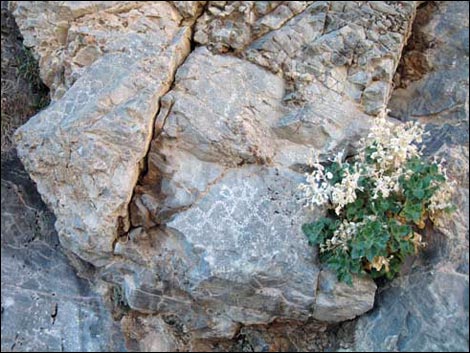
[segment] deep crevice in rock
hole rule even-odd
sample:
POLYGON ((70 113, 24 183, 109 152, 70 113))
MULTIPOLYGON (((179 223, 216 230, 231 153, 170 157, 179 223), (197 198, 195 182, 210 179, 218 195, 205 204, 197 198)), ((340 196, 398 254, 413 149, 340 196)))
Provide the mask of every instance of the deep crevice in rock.
POLYGON ((438 11, 438 5, 436 1, 424 1, 417 9, 415 19, 413 23, 410 36, 406 45, 402 52, 401 58, 394 76, 394 89, 405 88, 412 82, 420 79, 425 75, 432 70, 426 55, 426 51, 434 45, 426 36, 425 32, 421 31, 421 28, 428 24, 435 12, 438 11))

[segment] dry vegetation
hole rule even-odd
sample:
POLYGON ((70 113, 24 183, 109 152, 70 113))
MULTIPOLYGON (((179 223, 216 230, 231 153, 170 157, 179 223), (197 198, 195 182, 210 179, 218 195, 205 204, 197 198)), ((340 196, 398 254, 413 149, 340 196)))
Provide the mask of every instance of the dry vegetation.
POLYGON ((49 103, 48 90, 42 83, 39 77, 39 72, 37 63, 29 49, 23 47, 20 33, 12 16, 6 8, 6 2, 2 1, 1 16, 1 133, 1 149, 2 159, 13 150, 13 144, 12 137, 15 130, 29 119, 33 115, 49 103))

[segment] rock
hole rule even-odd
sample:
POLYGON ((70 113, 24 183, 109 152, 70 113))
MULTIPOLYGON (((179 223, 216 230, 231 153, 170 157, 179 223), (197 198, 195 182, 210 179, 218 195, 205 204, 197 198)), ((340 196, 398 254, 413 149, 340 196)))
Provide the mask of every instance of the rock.
POLYGON ((433 230, 427 229, 424 240, 428 245, 419 257, 410 260, 409 268, 404 270, 402 276, 383 288, 378 293, 374 310, 359 319, 356 328, 356 350, 363 351, 469 351, 468 316, 469 285, 468 280, 469 256, 469 202, 468 185, 469 163, 468 64, 468 2, 452 2, 438 1, 424 3, 418 10, 415 26, 395 79, 399 87, 393 92, 389 105, 393 116, 402 120, 416 120, 424 123, 430 134, 425 140, 427 156, 438 156, 446 158, 449 178, 456 182, 454 197, 456 211, 433 230))
POLYGON ((391 114, 402 120, 417 120, 424 123, 429 133, 424 142, 426 146, 425 153, 429 156, 434 155, 445 158, 449 173, 449 177, 457 182, 454 201, 458 210, 437 229, 445 235, 445 241, 440 243, 441 251, 434 253, 435 263, 446 263, 454 270, 460 266, 469 267, 464 255, 468 250, 468 236, 469 232, 468 215, 468 164, 469 110, 468 106, 469 64, 468 32, 469 22, 467 15, 469 4, 465 2, 448 3, 444 2, 436 2, 425 4, 419 9, 416 22, 408 49, 413 53, 420 52, 426 57, 426 65, 433 68, 430 72, 423 71, 417 76, 409 73, 416 72, 415 63, 406 60, 409 55, 405 54, 399 72, 400 87, 394 91, 390 102, 391 114))
MULTIPOLYGON (((13 4, 20 27, 41 60, 42 75, 53 91, 55 102, 17 132, 19 155, 38 186, 38 190, 57 216, 56 226, 63 246, 96 266, 95 276, 119 288, 121 305, 129 308, 122 322, 128 343, 133 350, 189 350, 225 340, 241 339, 240 348, 262 350, 298 347, 299 339, 280 339, 282 329, 274 333, 273 326, 291 326, 300 331, 315 319, 324 322, 320 326, 353 318, 372 308, 376 286, 371 280, 356 279, 354 288, 336 282, 333 274, 321 270, 315 249, 310 248, 299 226, 323 213, 322 208, 312 212, 303 208, 297 186, 302 182, 308 156, 313 149, 325 160, 340 149, 353 154, 358 141, 367 131, 372 116, 386 108, 392 88, 392 81, 416 11, 417 2, 224 2, 177 2, 62 3, 13 4), (190 46, 191 26, 195 26, 193 42, 203 46, 190 46), (30 27, 37 22, 37 32, 30 27)), ((457 160, 452 171, 461 176, 468 170, 468 147, 462 146, 466 131, 456 133, 468 108, 464 78, 453 85, 442 76, 430 86, 437 90, 440 81, 452 87, 450 97, 441 94, 439 105, 418 103, 415 116, 426 113, 439 130, 454 136, 451 143, 430 145, 457 160), (444 120, 455 112, 459 112, 453 120, 444 120)), ((464 192, 456 224, 444 226, 448 234, 462 231, 439 256, 439 260, 432 261, 434 245, 420 260, 429 268, 438 268, 447 284, 454 286, 465 267, 464 251, 468 245, 464 192), (439 262, 450 253, 449 262, 439 262)), ((427 55, 414 54, 408 62, 421 63, 413 76, 427 80, 426 67, 449 67, 450 59, 423 64, 427 55)), ((321 349, 329 346, 321 336, 319 341, 300 348, 321 349)), ((458 287, 451 303, 460 303, 465 289, 458 287)), ((384 330, 383 337, 391 337, 385 323, 375 322, 373 327, 384 330)), ((415 341, 402 337, 397 344, 412 348, 415 341)), ((463 33, 455 43, 458 48, 465 44, 463 33)), ((425 295, 438 292, 434 283, 427 291, 425 295)), ((449 76, 454 80, 464 71, 455 71, 449 76)), ((463 49, 448 52, 462 55, 463 49)), ((365 338, 372 331, 363 329, 365 338)), ((288 337, 303 337, 294 332, 288 337)))
MULTIPOLYGON (((316 110, 305 108, 305 114, 297 117, 282 101, 285 93, 282 79, 241 59, 213 54, 205 48, 197 48, 177 71, 174 87, 162 100, 162 107, 156 121, 156 133, 150 149, 146 173, 137 186, 130 209, 132 226, 147 233, 150 240, 117 244, 116 253, 130 260, 131 264, 110 264, 105 271, 105 278, 115 283, 122 283, 131 308, 147 313, 174 313, 189 332, 200 338, 231 338, 238 330, 238 325, 267 324, 275 319, 307 321, 314 302, 318 272, 315 256, 299 227, 314 215, 302 208, 297 187, 303 177, 289 168, 295 161, 279 158, 288 142, 297 153, 300 164, 304 162, 312 145, 321 150, 335 147, 334 142, 344 133, 343 146, 365 131, 361 125, 340 131, 337 126, 351 124, 344 119, 348 108, 354 109, 338 97, 338 115, 320 106, 316 110), (320 119, 331 119, 335 122, 317 131, 320 119), (292 126, 297 121, 303 125, 298 134, 292 126), (158 225, 166 227, 164 231, 154 231, 158 225)), ((357 304, 353 311, 345 314, 348 319, 361 313, 361 304, 357 304)), ((375 286, 359 289, 369 293, 368 300, 374 296, 375 286)), ((355 289, 349 289, 352 303, 355 289)), ((334 295, 343 294, 341 288, 334 295)), ((367 117, 359 115, 365 123, 367 117)))
POLYGON ((235 322, 258 321, 257 315, 263 314, 263 321, 276 318, 306 319, 314 299, 318 272, 313 251, 309 248, 300 227, 309 217, 308 213, 298 206, 297 184, 302 179, 294 173, 287 170, 272 168, 253 167, 229 170, 219 182, 189 210, 177 214, 167 225, 170 231, 176 231, 192 245, 204 264, 204 273, 187 273, 191 296, 199 300, 204 300, 208 293, 227 305, 238 307, 237 311, 230 314, 235 322), (250 311, 260 312, 251 318, 250 311), (246 214, 245 210, 250 210, 250 215, 246 214), (238 298, 244 298, 241 303, 238 298))
MULTIPOLYGON (((309 217, 309 213, 297 205, 297 184, 302 177, 287 169, 248 166, 243 168, 229 169, 217 183, 188 210, 179 212, 168 223, 165 233, 150 232, 150 243, 126 244, 127 249, 121 253, 132 260, 149 264, 145 273, 141 271, 124 278, 128 303, 132 308, 145 312, 173 313, 184 318, 189 310, 198 310, 192 302, 208 311, 201 316, 209 316, 212 333, 205 326, 198 328, 198 322, 181 320, 193 331, 202 331, 197 335, 228 336, 235 334, 237 323, 253 324, 270 322, 276 318, 289 318, 295 320, 306 320, 314 300, 318 271, 315 261, 315 255, 299 228, 309 217), (245 213, 247 209, 251 210, 249 218, 245 213), (128 256, 136 252, 140 252, 134 256, 128 256), (157 277, 157 281, 149 279, 157 277)), ((119 281, 118 274, 123 271, 116 270, 112 264, 107 271, 112 280, 119 281)))
POLYGON ((451 5, 444 2, 434 2, 422 7, 407 52, 404 57, 397 80, 400 85, 393 93, 389 106, 391 110, 391 115, 404 120, 415 119, 427 124, 427 128, 431 134, 425 142, 427 146, 426 150, 429 155, 436 153, 443 144, 456 145, 463 145, 468 144, 469 127, 468 119, 469 113, 468 86, 469 66, 468 62, 469 48, 468 34, 469 20, 466 14, 468 10, 468 2, 457 2, 451 5), (415 56, 419 53, 427 59, 424 64, 418 63, 409 59, 410 53, 415 56))
MULTIPOLYGON (((128 261, 111 263, 102 273, 106 281, 123 285, 128 305, 133 309, 147 314, 174 315, 181 326, 195 338, 232 338, 238 331, 240 325, 266 324, 276 320, 308 321, 312 307, 316 313, 315 300, 324 298, 325 294, 316 292, 319 271, 314 250, 310 248, 299 227, 311 217, 310 212, 298 207, 298 195, 297 186, 302 177, 296 173, 285 168, 254 166, 228 169, 218 181, 187 210, 178 212, 167 221, 165 230, 149 229, 145 237, 116 246, 116 253, 128 261), (245 214, 245 210, 250 210, 250 215, 245 214)), ((339 310, 334 319, 349 319, 371 308, 376 287, 366 281, 358 281, 355 287, 339 285, 331 279, 328 285, 332 302, 331 310, 339 310), (348 295, 347 306, 340 297, 348 295)), ((324 314, 317 318, 333 321, 324 314)), ((317 306, 319 313, 324 307, 317 306)))
POLYGON ((356 351, 405 351, 468 351, 469 313, 469 290, 468 275, 438 271, 419 273, 395 280, 391 285, 385 287, 378 296, 377 308, 373 311, 358 320, 356 331, 356 351))
POLYGON ((36 57, 40 62, 41 79, 51 90, 51 97, 54 99, 60 98, 70 86, 65 84, 63 75, 67 52, 68 38, 69 31, 73 20, 82 16, 94 13, 117 5, 121 2, 114 1, 75 2, 71 1, 59 3, 36 3, 28 1, 9 1, 8 5, 14 16, 24 39, 24 45, 29 48, 33 48, 36 57))
POLYGON ((184 65, 178 70, 174 88, 164 99, 171 106, 169 110, 163 110, 157 119, 164 127, 163 133, 167 139, 175 139, 181 142, 177 149, 189 151, 201 160, 229 165, 269 161, 273 154, 272 139, 270 128, 282 113, 281 100, 284 93, 283 80, 250 63, 231 57, 211 54, 206 48, 200 48, 191 53, 184 65), (236 94, 245 87, 245 95, 236 94), (191 114, 198 114, 196 120, 191 114))
POLYGON ((243 50, 253 40, 270 31, 279 28, 287 21, 304 10, 311 1, 266 1, 262 2, 244 1, 235 1, 216 3, 211 1, 208 6, 208 10, 198 20, 196 26, 195 41, 200 44, 209 46, 218 52, 226 52, 230 50, 239 51, 243 50))
POLYGON ((162 319, 158 317, 146 317, 131 315, 127 315, 122 321, 122 327, 127 339, 130 351, 143 352, 169 352, 184 351, 185 347, 183 341, 174 335, 173 328, 162 319))
POLYGON ((383 82, 374 82, 365 89, 363 93, 362 101, 364 105, 366 111, 374 114, 378 114, 383 108, 387 100, 388 92, 387 93, 388 86, 383 82))
POLYGON ((51 96, 53 100, 58 100, 66 92, 94 61, 105 54, 118 53, 126 53, 130 56, 135 55, 142 56, 142 50, 149 56, 164 45, 166 41, 171 41, 175 31, 181 20, 181 16, 166 2, 158 4, 141 1, 103 1, 81 2, 67 1, 59 3, 39 3, 20 1, 10 1, 10 6, 24 38, 24 46, 32 47, 40 63, 41 78, 51 90, 51 96))
POLYGON ((205 5, 206 5, 207 1, 172 1, 171 3, 177 8, 180 14, 184 19, 183 23, 192 25, 202 13, 205 5))
MULTIPOLYGON (((177 22, 170 20, 179 16, 167 3, 150 3, 139 9, 145 10, 149 17, 140 17, 136 9, 114 15, 114 9, 108 14, 123 28, 123 21, 127 21, 127 32, 111 31, 105 55, 93 63, 64 95, 62 99, 41 112, 16 132, 19 156, 35 182, 46 203, 51 207, 57 217, 56 228, 62 243, 79 256, 97 265, 103 265, 112 254, 114 240, 129 229, 127 208, 140 171, 139 165, 146 154, 151 137, 154 118, 159 108, 158 100, 170 87, 174 73, 189 51, 190 28, 186 27, 179 28, 177 22), (152 17, 156 14, 169 14, 164 18, 152 17), (125 42, 125 52, 121 50, 125 42)), ((99 23, 96 18, 104 14, 100 13, 81 16, 77 21, 99 23)), ((92 31, 96 36, 107 29, 99 26, 92 31)))
POLYGON ((120 328, 114 321, 103 297, 92 290, 88 281, 77 277, 75 270, 64 253, 54 229, 54 217, 41 200, 33 182, 29 179, 18 159, 2 160, 1 193, 1 237, 2 241, 1 252, 1 351, 121 351, 125 350, 124 341, 120 328))
POLYGON ((304 90, 310 98, 300 107, 291 107, 285 115, 276 122, 273 129, 279 139, 277 152, 273 159, 277 163, 292 168, 301 165, 305 166, 306 158, 314 150, 318 151, 325 160, 330 156, 340 151, 353 151, 358 142, 367 132, 367 128, 370 123, 370 118, 358 109, 357 105, 347 99, 342 95, 317 85, 311 85, 304 90))
POLYGON ((376 286, 372 279, 366 278, 355 277, 353 283, 353 288, 344 283, 338 283, 335 274, 330 271, 321 271, 320 273, 316 300, 313 309, 313 318, 319 321, 326 322, 340 322, 352 319, 372 309, 374 302, 374 297, 376 286))
POLYGON ((271 127, 282 113, 281 100, 284 92, 283 80, 252 64, 239 59, 211 54, 205 47, 194 51, 178 71, 173 90, 162 99, 162 108, 157 118, 156 126, 159 131, 156 135, 149 151, 147 173, 137 187, 131 207, 131 217, 134 226, 143 225, 151 226, 159 223, 179 209, 190 206, 200 195, 206 192, 211 184, 216 183, 227 167, 250 163, 270 161, 275 152, 275 142, 271 127), (236 94, 241 90, 245 90, 244 96, 236 94))
POLYGON ((393 76, 399 61, 400 55, 409 34, 416 7, 415 2, 403 2, 385 5, 366 3, 361 6, 353 2, 333 1, 335 2, 318 1, 308 6, 304 11, 287 22, 281 27, 252 42, 243 53, 244 57, 274 72, 283 74, 286 78, 294 81, 294 89, 298 91, 303 100, 310 101, 314 104, 321 96, 312 97, 309 91, 303 88, 312 85, 340 94, 360 104, 362 110, 367 114, 375 115, 385 107, 388 101, 393 76), (302 77, 309 77, 310 84, 302 84, 302 77), (382 21, 385 16, 388 21, 382 21))

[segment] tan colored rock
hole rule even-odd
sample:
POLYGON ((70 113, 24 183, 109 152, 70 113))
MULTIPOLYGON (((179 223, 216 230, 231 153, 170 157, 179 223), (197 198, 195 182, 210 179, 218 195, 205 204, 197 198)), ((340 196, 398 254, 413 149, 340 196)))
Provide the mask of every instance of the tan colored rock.
MULTIPOLYGON (((186 27, 179 28, 177 20, 172 22, 171 18, 178 19, 179 14, 166 3, 145 4, 147 17, 141 17, 139 12, 133 8, 127 14, 120 12, 117 21, 126 17, 131 30, 126 34, 116 31, 109 34, 114 39, 104 44, 104 48, 111 49, 89 67, 60 100, 34 117, 17 132, 18 153, 28 171, 37 184, 38 189, 57 217, 56 227, 63 243, 81 257, 98 265, 112 254, 114 240, 128 230, 129 225, 127 208, 140 171, 140 163, 146 155, 152 133, 154 119, 159 107, 159 98, 169 90, 176 69, 189 52, 190 29, 186 27), (155 14, 167 14, 172 16, 153 17, 155 14), (125 43, 125 51, 118 51, 125 43)), ((97 38, 99 33, 105 33, 94 14, 81 16, 78 21, 86 21, 90 15, 90 23, 99 23, 93 31, 97 38)))
POLYGON ((316 300, 313 306, 313 318, 319 321, 334 323, 350 320, 372 309, 374 302, 375 292, 377 287, 373 280, 369 278, 354 277, 352 287, 344 283, 338 282, 335 274, 330 271, 324 270, 320 271, 316 300))
POLYGON ((221 53, 229 51, 241 51, 255 39, 272 30, 278 29, 287 21, 304 10, 312 1, 225 1, 219 2, 209 1, 207 10, 197 21, 194 40, 198 43, 208 46, 216 51, 221 53))
POLYGON ((162 27, 167 32, 174 31, 181 21, 181 16, 167 2, 156 6, 153 2, 137 1, 59 1, 53 2, 11 1, 10 6, 24 38, 25 47, 31 47, 39 60, 41 77, 44 82, 51 90, 51 100, 58 100, 65 93, 93 62, 105 54, 116 53, 126 53, 139 56, 143 48, 161 45, 167 40, 167 36, 157 35, 162 27), (146 39, 137 33, 152 33, 157 34, 146 39))
POLYGON ((300 103, 313 100, 308 91, 302 90, 302 81, 307 80, 313 85, 327 88, 328 91, 335 92, 357 103, 361 110, 371 115, 375 115, 386 107, 391 91, 392 79, 399 61, 400 55, 410 31, 416 8, 416 2, 408 1, 379 6, 367 2, 359 6, 357 2, 343 1, 317 1, 310 5, 302 12, 279 28, 252 42, 244 51, 244 57, 274 72, 282 74, 293 81, 293 87, 298 93, 296 99, 300 103))

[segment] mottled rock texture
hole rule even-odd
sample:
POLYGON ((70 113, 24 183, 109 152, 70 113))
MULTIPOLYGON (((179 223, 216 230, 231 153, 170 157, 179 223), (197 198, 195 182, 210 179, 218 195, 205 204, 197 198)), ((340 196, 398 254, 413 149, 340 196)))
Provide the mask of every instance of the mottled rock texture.
MULTIPOLYGON (((18 144, 18 154, 37 185, 40 192, 57 217, 56 227, 63 243, 81 257, 98 265, 111 256, 116 238, 129 230, 127 207, 152 135, 153 122, 159 107, 159 99, 170 87, 174 73, 189 51, 189 27, 178 27, 180 16, 168 3, 152 3, 134 3, 128 6, 121 4, 99 11, 92 6, 90 14, 83 14, 73 23, 81 30, 86 31, 89 41, 100 40, 105 54, 84 72, 62 98, 33 118, 16 133, 18 144)), ((28 10, 27 4, 19 3, 15 13, 28 10)), ((28 20, 34 17, 34 12, 28 13, 28 20)), ((77 6, 72 2, 71 11, 77 6)), ((38 9, 32 4, 28 5, 33 9, 38 9)), ((68 39, 73 38, 69 31, 68 39)))
MULTIPOLYGON (((327 348, 325 341, 304 340, 306 330, 316 330, 315 338, 329 324, 351 319, 373 308, 376 285, 369 279, 356 279, 352 288, 340 283, 320 266, 315 250, 308 246, 299 226, 325 211, 303 209, 297 185, 302 181, 309 152, 316 149, 324 160, 339 149, 354 154, 356 143, 368 130, 372 117, 389 104, 395 117, 405 120, 417 115, 405 113, 422 108, 428 101, 415 103, 429 88, 406 84, 414 75, 406 70, 411 50, 406 50, 399 71, 401 82, 395 74, 414 21, 418 2, 276 1, 66 2, 15 2, 11 5, 26 41, 40 60, 41 74, 56 102, 17 131, 18 153, 42 196, 57 216, 56 227, 63 247, 96 266, 96 277, 120 289, 122 302, 132 310, 120 322, 130 350, 291 350, 314 350, 327 348), (403 88, 407 104, 405 111, 399 97, 403 88)), ((447 88, 433 82, 435 89, 448 89, 452 96, 427 114, 431 117, 442 111, 458 112, 454 121, 468 127, 468 80, 454 84, 466 68, 461 64, 453 75, 441 74, 447 88)), ((468 214, 463 211, 468 190, 461 200, 456 222, 441 229, 452 258, 461 259, 468 246, 468 214), (463 240, 461 231, 467 229, 467 238, 463 240)), ((442 47, 449 59, 424 64, 443 72, 451 67, 451 57, 468 59, 468 39, 452 25, 446 33, 432 27, 435 35, 461 33, 450 47, 442 47)), ((436 147, 453 156, 468 156, 468 144, 462 142, 436 147)), ((468 173, 468 157, 451 165, 457 179, 465 180, 461 173, 468 173)), ((424 296, 446 293, 432 282, 421 288, 424 296)), ((459 287, 449 302, 452 307, 469 291, 459 287)), ((375 337, 361 340, 368 347, 382 347, 375 337)), ((389 306, 380 302, 369 318, 376 317, 389 306)), ((454 316, 458 325, 465 317, 465 307, 454 316)), ((458 26, 469 25, 462 9, 452 11, 465 17, 458 26)), ((426 307, 421 307, 418 320, 427 320, 426 307)), ((433 130, 443 131, 447 114, 433 130)), ((374 329, 381 325, 364 321, 364 327, 374 329)), ((432 77, 421 69, 419 79, 432 77)), ((448 277, 446 283, 457 283, 458 277, 448 277)), ((363 337, 370 337, 369 329, 362 329, 363 337)))
POLYGON ((10 158, 2 162, 1 169, 1 330, 1 351, 122 351, 124 347, 124 340, 118 323, 114 321, 101 295, 92 290, 88 281, 77 277, 76 270, 62 250, 54 226, 54 216, 43 203, 32 182, 17 158, 10 158))
POLYGON ((469 347, 469 252, 469 151, 469 43, 468 38, 469 20, 468 15, 469 3, 465 1, 453 2, 438 1, 426 3, 419 9, 412 36, 402 60, 396 79, 398 87, 394 92, 390 104, 391 114, 403 120, 418 120, 425 124, 430 133, 426 142, 428 155, 439 155, 447 160, 450 177, 457 182, 454 201, 457 207, 456 213, 447 221, 435 230, 427 229, 426 236, 427 248, 420 257, 414 260, 402 277, 381 289, 377 297, 376 310, 358 320, 356 331, 356 349, 363 351, 468 351, 469 347))

